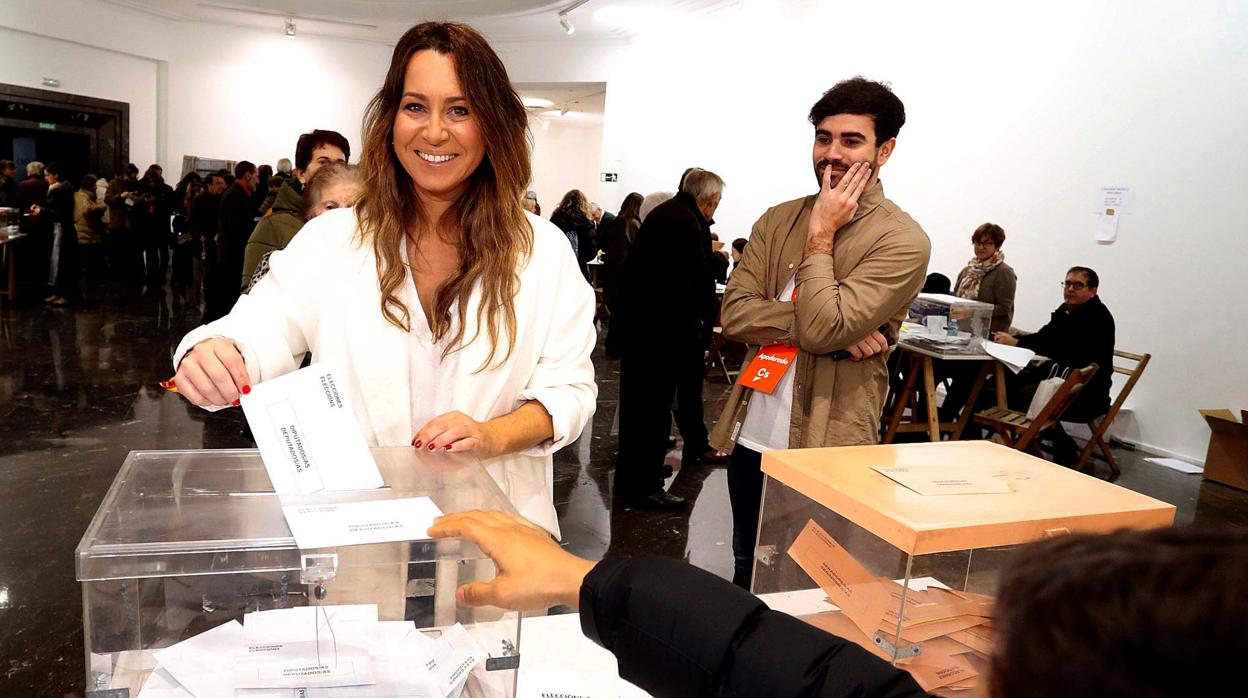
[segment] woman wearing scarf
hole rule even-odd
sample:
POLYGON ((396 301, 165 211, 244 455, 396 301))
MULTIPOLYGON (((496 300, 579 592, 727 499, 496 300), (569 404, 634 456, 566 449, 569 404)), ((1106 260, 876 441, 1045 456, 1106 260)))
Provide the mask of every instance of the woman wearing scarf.
POLYGON ((1017 277, 1013 269, 1004 262, 1004 254, 1001 247, 1005 239, 1004 229, 993 223, 984 223, 975 230, 972 236, 974 256, 958 275, 954 292, 958 297, 993 304, 994 308, 989 335, 998 331, 1007 332, 1012 322, 1017 277))
MULTIPOLYGON (((989 336, 998 331, 1008 331, 1012 321, 1017 278, 1013 269, 1004 262, 1004 254, 1001 247, 1005 239, 1004 229, 993 223, 983 223, 971 234, 974 255, 957 277, 953 292, 957 297, 993 304, 994 308, 991 320, 989 336)), ((950 379, 945 400, 940 409, 940 421, 955 421, 968 396, 978 368, 967 363, 943 362, 949 365, 943 367, 943 374, 950 379)), ((981 430, 969 424, 962 437, 974 439, 981 430)))

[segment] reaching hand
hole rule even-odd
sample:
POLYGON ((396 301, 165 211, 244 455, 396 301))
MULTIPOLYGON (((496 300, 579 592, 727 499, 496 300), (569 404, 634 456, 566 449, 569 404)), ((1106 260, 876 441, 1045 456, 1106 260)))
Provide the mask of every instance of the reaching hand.
POLYGON ((495 562, 498 572, 493 581, 471 583, 459 588, 456 594, 457 602, 464 606, 490 605, 512 610, 543 610, 557 604, 579 607, 579 591, 584 578, 596 564, 567 553, 541 528, 522 518, 495 511, 471 511, 439 517, 429 529, 429 535, 435 538, 462 537, 474 543, 495 562))
POLYGON ((992 339, 994 342, 1011 346, 1017 346, 1018 340, 1012 336, 1003 332, 994 332, 992 339))
POLYGON ((240 395, 250 393, 250 378, 243 358, 231 339, 213 338, 199 342, 182 359, 173 380, 177 387, 178 393, 183 395, 192 403, 201 407, 239 405, 240 395))
POLYGON ((859 198, 871 180, 871 165, 866 162, 860 162, 852 165, 835 187, 831 187, 831 166, 823 168, 822 184, 810 217, 807 242, 804 256, 832 253, 834 236, 838 230, 848 224, 857 210, 859 198))

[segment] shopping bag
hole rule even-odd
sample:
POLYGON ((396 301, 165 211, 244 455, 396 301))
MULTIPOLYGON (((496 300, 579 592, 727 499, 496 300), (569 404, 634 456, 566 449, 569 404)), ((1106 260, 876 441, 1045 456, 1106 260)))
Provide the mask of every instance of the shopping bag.
POLYGON ((1034 394, 1026 414, 1028 420, 1035 420, 1064 383, 1069 374, 1069 369, 1062 369, 1056 364, 1050 368, 1049 377, 1039 383, 1034 394))

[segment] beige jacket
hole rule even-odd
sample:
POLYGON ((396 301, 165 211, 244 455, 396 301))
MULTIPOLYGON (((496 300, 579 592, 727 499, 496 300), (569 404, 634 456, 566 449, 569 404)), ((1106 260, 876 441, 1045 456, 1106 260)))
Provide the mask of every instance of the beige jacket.
MULTIPOLYGON (((855 343, 887 321, 895 338, 904 315, 923 284, 930 254, 930 240, 913 219, 885 197, 881 183, 863 194, 852 221, 835 235, 833 255, 819 254, 802 260, 814 195, 777 205, 766 212, 754 226, 742 260, 730 279, 722 304, 721 323, 725 337, 750 344, 746 365, 761 345, 779 342, 798 345, 789 441, 791 448, 876 444, 887 383, 885 353, 860 362, 831 360, 830 353, 855 343), (775 300, 796 270, 798 298, 792 303, 775 300)), ((750 390, 735 384, 724 411, 711 436, 711 444, 722 450, 731 450, 746 414, 750 390)))

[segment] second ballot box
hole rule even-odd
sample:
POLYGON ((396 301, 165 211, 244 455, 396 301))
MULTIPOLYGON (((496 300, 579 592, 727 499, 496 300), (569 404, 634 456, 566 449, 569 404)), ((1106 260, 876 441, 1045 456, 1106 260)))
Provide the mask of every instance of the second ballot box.
POLYGON ((1176 507, 989 441, 972 441, 772 451, 763 455, 764 486, 751 589, 771 605, 867 648, 880 657, 910 671, 924 689, 939 695, 966 696, 986 667, 993 641, 992 609, 999 574, 1019 545, 1053 536, 1171 526, 1176 507))

